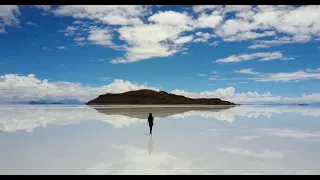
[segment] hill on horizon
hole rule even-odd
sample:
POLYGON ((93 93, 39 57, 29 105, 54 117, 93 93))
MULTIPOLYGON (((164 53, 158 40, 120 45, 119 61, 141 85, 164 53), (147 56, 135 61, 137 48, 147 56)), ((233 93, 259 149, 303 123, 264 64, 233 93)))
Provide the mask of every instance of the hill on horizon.
POLYGON ((86 103, 88 105, 128 105, 132 104, 137 105, 184 105, 182 104, 189 105, 237 105, 231 102, 222 100, 218 98, 212 98, 208 99, 202 98, 194 99, 179 95, 168 93, 164 91, 157 91, 146 89, 140 89, 142 90, 130 91, 126 92, 117 94, 108 93, 100 96, 86 103))

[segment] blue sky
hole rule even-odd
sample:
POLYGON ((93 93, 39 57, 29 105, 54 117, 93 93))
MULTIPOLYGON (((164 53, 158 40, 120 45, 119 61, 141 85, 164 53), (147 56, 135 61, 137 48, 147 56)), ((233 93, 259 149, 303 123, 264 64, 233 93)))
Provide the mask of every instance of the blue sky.
POLYGON ((0 85, 1 101, 8 101, 24 99, 59 98, 72 98, 87 100, 100 94, 148 88, 159 89, 192 97, 217 97, 238 102, 311 101, 320 102, 320 86, 318 82, 320 78, 319 60, 320 46, 320 6, 204 6, 45 6, 0 6, 0 85))

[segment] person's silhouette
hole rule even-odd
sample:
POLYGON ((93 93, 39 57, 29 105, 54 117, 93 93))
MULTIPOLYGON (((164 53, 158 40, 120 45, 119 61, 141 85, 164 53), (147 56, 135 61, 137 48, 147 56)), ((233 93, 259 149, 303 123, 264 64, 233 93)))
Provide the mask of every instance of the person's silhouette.
POLYGON ((148 123, 150 130, 150 134, 152 134, 152 129, 154 122, 153 124, 154 119, 151 113, 149 113, 148 122, 148 123))

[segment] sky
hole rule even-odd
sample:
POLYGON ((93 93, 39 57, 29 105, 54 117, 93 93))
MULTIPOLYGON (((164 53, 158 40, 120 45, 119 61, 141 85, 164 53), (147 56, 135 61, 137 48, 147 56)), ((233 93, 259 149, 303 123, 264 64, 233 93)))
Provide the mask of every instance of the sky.
POLYGON ((87 101, 106 93, 119 93, 132 90, 145 89, 161 90, 194 98, 219 98, 238 103, 269 103, 273 102, 304 103, 320 102, 320 43, 320 6, 282 6, 216 5, 175 6, 109 5, 65 5, 61 6, 39 5, 32 6, 0 5, 0 102, 9 102, 25 100, 52 99, 75 99, 87 101))

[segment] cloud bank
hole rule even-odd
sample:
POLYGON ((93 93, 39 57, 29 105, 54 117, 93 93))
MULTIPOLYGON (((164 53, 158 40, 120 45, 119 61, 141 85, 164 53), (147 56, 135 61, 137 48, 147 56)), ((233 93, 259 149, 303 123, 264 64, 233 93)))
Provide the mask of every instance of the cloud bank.
MULTIPOLYGON (((61 81, 55 82, 50 82, 46 79, 43 80, 36 78, 34 74, 30 74, 26 76, 13 74, 8 74, 0 76, 0 102, 9 102, 25 100, 52 99, 52 100, 71 99, 76 99, 82 101, 88 101, 102 94, 111 93, 121 93, 133 90, 145 89, 160 90, 160 88, 155 87, 151 87, 146 84, 142 85, 123 80, 116 79, 111 83, 107 85, 99 87, 95 87, 85 86, 79 83, 61 81)), ((194 93, 183 90, 178 90, 178 89, 171 91, 171 93, 193 98, 219 98, 238 103, 299 103, 306 102, 311 103, 316 102, 320 102, 320 94, 306 94, 299 97, 288 97, 274 96, 268 91, 264 93, 252 92, 236 93, 235 87, 228 87, 226 88, 220 88, 213 91, 206 91, 199 93, 194 93)))

